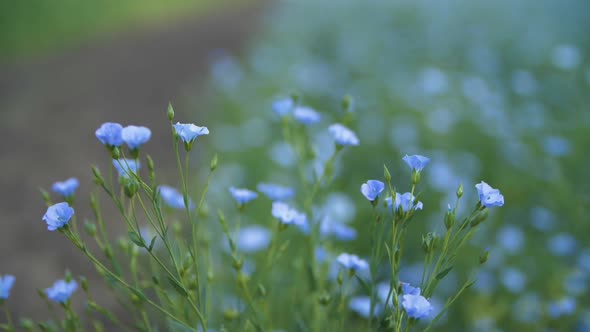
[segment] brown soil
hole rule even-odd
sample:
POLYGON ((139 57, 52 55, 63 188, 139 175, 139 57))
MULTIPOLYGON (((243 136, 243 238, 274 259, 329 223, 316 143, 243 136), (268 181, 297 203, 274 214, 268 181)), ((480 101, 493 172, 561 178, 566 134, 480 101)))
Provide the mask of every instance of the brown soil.
MULTIPOLYGON (((198 86, 207 75, 211 50, 223 49, 235 54, 255 30, 263 6, 258 5, 243 9, 223 11, 216 14, 153 27, 139 29, 113 38, 96 41, 77 49, 26 63, 0 65, 0 189, 0 274, 15 274, 17 280, 8 304, 16 315, 44 317, 45 304, 37 297, 35 289, 48 287, 68 269, 75 275, 85 274, 94 279, 90 265, 74 247, 59 232, 48 232, 41 220, 45 207, 38 191, 39 186, 49 189, 53 182, 73 176, 80 179, 81 185, 77 198, 76 213, 79 219, 89 218, 88 195, 92 187, 90 164, 98 164, 104 170, 108 165, 108 156, 94 136, 95 129, 103 122, 112 121, 128 124, 139 124, 151 127, 153 135, 146 149, 153 155, 159 168, 173 168, 170 133, 165 112, 167 103, 172 100, 177 111, 177 118, 199 123, 197 113, 206 111, 194 109, 198 86)), ((113 235, 125 233, 121 220, 110 218, 109 226, 113 235)), ((103 286, 97 280, 91 286, 100 292, 103 286)), ((81 304, 83 297, 79 291, 74 301, 81 304)), ((104 209, 113 209, 107 204, 104 209)))

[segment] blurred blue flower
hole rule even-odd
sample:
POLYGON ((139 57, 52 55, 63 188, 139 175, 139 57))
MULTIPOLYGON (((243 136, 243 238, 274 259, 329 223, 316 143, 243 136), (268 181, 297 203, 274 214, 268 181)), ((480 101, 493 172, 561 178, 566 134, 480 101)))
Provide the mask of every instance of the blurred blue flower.
POLYGON ((548 241, 548 248, 550 252, 557 256, 567 256, 572 254, 575 252, 577 245, 575 238, 571 235, 566 233, 560 233, 551 237, 548 241))
MULTIPOLYGON (((160 185, 157 189, 164 203, 165 203, 170 207, 176 209, 185 209, 184 199, 183 194, 173 187, 166 185, 160 185)), ((191 210, 195 208, 194 202, 189 198, 189 207, 191 210)))
POLYGON ((323 247, 319 246, 315 248, 315 255, 316 261, 320 263, 324 262, 327 258, 328 255, 326 251, 323 247))
POLYGON ((541 318, 542 314, 542 308, 541 304, 542 302, 538 295, 534 293, 528 293, 519 297, 516 302, 514 302, 512 311, 514 318, 518 321, 528 323, 532 323, 537 321, 541 318))
POLYGON ((553 50, 552 59, 553 64, 557 67, 566 70, 573 69, 578 66, 581 61, 581 57, 578 48, 573 45, 563 44, 565 45, 559 45, 553 50))
POLYGON ((79 181, 75 178, 70 178, 62 182, 59 181, 54 183, 52 186, 52 190, 63 197, 66 198, 73 196, 75 191, 78 187, 79 185, 79 181))
POLYGON ((421 319, 428 318, 432 312, 433 308, 429 301, 424 297, 420 295, 420 289, 411 287, 412 288, 407 290, 412 292, 407 294, 402 295, 402 306, 410 318, 421 319))
POLYGON ((562 157, 568 155, 571 151, 571 146, 570 141, 562 137, 556 136, 549 136, 544 138, 543 147, 546 153, 553 157, 562 157))
POLYGON ((531 223, 537 230, 546 232, 551 230, 554 228, 555 220, 555 216, 551 211, 544 207, 539 206, 535 207, 531 210, 531 223))
POLYGON ((136 174, 140 168, 140 162, 133 159, 127 159, 121 158, 123 159, 113 159, 112 161, 113 165, 116 169, 120 178, 126 178, 128 179, 132 177, 132 174, 136 174))
POLYGON ((192 143, 197 137, 204 135, 208 135, 209 131, 207 127, 203 127, 197 126, 193 124, 182 124, 178 122, 177 124, 173 125, 177 134, 182 140, 184 142, 188 144, 192 143))
POLYGON ((412 170, 419 172, 425 167, 429 164, 430 160, 429 158, 419 155, 414 155, 410 156, 406 155, 402 159, 409 165, 412 170))
POLYGON ((341 124, 337 123, 329 126, 328 130, 337 144, 343 146, 359 146, 360 142, 357 136, 353 131, 341 124))
POLYGON ((294 197, 295 193, 294 189, 289 187, 271 183, 259 183, 257 186, 257 190, 262 193, 266 196, 273 201, 283 201, 288 200, 294 197))
POLYGON ((307 227, 307 218, 305 214, 298 211, 285 203, 275 201, 272 205, 272 209, 271 213, 274 218, 278 219, 281 224, 288 225, 294 225, 300 228, 305 231, 307 227))
POLYGON ((500 229, 496 237, 497 241, 501 247, 510 253, 514 254, 520 251, 524 245, 525 238, 524 233, 521 229, 517 227, 512 225, 508 225, 500 229))
POLYGON ((138 148, 149 140, 151 136, 151 131, 148 127, 130 125, 122 129, 122 138, 129 148, 129 149, 133 150, 138 148))
POLYGON ((343 223, 334 221, 331 217, 326 216, 322 221, 320 227, 320 234, 322 237, 333 236, 337 239, 343 241, 350 241, 356 239, 357 235, 357 232, 354 228, 350 227, 343 223))
POLYGON ((361 187, 361 193, 370 201, 375 201, 381 192, 384 190, 385 186, 383 182, 376 180, 368 180, 367 182, 362 184, 361 187))
POLYGON ((307 125, 311 125, 320 122, 321 118, 320 114, 311 108, 309 107, 301 106, 297 106, 294 110, 293 115, 296 120, 302 124, 307 125))
MULTIPOLYGON (((395 198, 395 209, 396 211, 401 208, 405 213, 411 210, 409 209, 419 210, 423 210, 423 203, 419 201, 414 205, 415 197, 409 192, 403 194, 399 193, 396 193, 395 198)), ((392 197, 387 197, 385 200, 390 209, 392 205, 392 197)))
POLYGON ((77 288, 77 282, 73 280, 67 283, 65 280, 57 280, 52 287, 46 289, 45 292, 48 298, 53 301, 59 303, 66 303, 73 293, 77 288))
POLYGON ((238 233, 236 239, 236 245, 238 250, 245 253, 252 253, 260 251, 265 249, 269 246, 271 239, 271 232, 267 228, 260 226, 256 225, 252 225, 241 228, 238 233))
POLYGON ((3 275, 5 276, 0 276, 0 300, 4 300, 9 298, 11 290, 15 281, 15 277, 11 275, 3 275))
POLYGON ((563 287, 566 292, 570 295, 575 296, 580 296, 586 293, 588 289, 589 276, 586 271, 576 270, 566 276, 563 280, 563 287))
POLYGON ((294 101, 289 97, 287 98, 282 98, 274 100, 272 104, 272 110, 278 115, 282 117, 288 114, 293 110, 294 106, 294 101))
POLYGON ((476 189, 477 189, 480 201, 483 206, 488 208, 496 206, 504 206, 504 198, 498 189, 493 188, 483 181, 480 183, 475 185, 476 189))
POLYGON ((238 204, 242 205, 247 203, 257 198, 258 194, 255 192, 247 189, 241 188, 230 187, 229 190, 231 194, 238 204))
POLYGON ((99 127, 96 131, 95 134, 98 140, 104 145, 112 147, 117 147, 123 144, 122 132, 123 128, 120 124, 116 123, 106 122, 99 127))
POLYGON ((513 293, 519 293, 526 287, 527 279, 524 273, 517 269, 508 267, 501 271, 500 279, 504 287, 513 293))
POLYGON ((566 297, 559 300, 550 303, 547 308, 549 316, 555 319, 562 316, 566 316, 574 314, 576 310, 577 306, 576 300, 571 297, 566 297))
POLYGON ((369 264, 364 260, 355 255, 350 254, 346 253, 341 253, 337 258, 337 262, 343 267, 349 270, 356 271, 354 272, 365 270, 369 268, 369 264))
POLYGON ((292 146, 285 142, 277 142, 270 147, 269 154, 270 158, 277 164, 283 167, 288 167, 296 164, 297 160, 297 156, 295 151, 292 146))
MULTIPOLYGON (((369 318, 370 314, 371 301, 370 297, 366 296, 358 296, 356 297, 352 297, 349 302, 349 308, 360 316, 364 318, 369 318)), ((378 314, 377 310, 375 310, 374 314, 378 314)))
POLYGON ((48 207, 46 212, 42 219, 46 222, 49 231, 53 231, 66 225, 67 225, 70 220, 74 214, 74 209, 69 206, 69 204, 65 202, 61 202, 48 207))
POLYGON ((577 261, 577 266, 587 272, 590 272, 590 248, 586 248, 580 252, 577 261))
POLYGON ((497 284, 496 279, 493 273, 487 270, 478 270, 475 287, 479 292, 487 294, 491 294, 495 289, 497 284))

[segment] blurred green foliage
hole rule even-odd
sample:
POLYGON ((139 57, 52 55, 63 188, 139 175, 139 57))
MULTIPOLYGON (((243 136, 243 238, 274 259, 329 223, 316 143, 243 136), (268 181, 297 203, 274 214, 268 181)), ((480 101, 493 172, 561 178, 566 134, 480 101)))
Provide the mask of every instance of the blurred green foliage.
MULTIPOLYGON (((387 164, 400 191, 409 189, 409 172, 401 161, 402 155, 418 153, 431 157, 433 162, 423 173, 422 199, 425 209, 414 220, 415 226, 407 241, 406 276, 411 283, 421 271, 420 235, 432 230, 443 233, 443 214, 459 183, 465 184, 465 202, 476 202, 475 183, 484 180, 504 193, 507 205, 492 212, 481 233, 435 298, 440 301, 453 292, 471 271, 463 269, 488 245, 492 251, 477 285, 463 297, 442 323, 445 330, 517 331, 523 329, 590 330, 589 305, 587 295, 590 267, 589 241, 590 185, 587 174, 590 121, 590 76, 589 45, 590 2, 574 1, 496 1, 487 3, 466 1, 330 2, 283 2, 268 18, 266 33, 244 59, 225 55, 212 65, 211 139, 220 153, 220 190, 212 189, 212 195, 227 195, 224 188, 231 185, 253 187, 262 180, 297 186, 297 171, 286 161, 289 155, 282 144, 280 124, 272 113, 271 100, 296 92, 304 103, 323 113, 323 123, 310 131, 320 160, 329 154, 331 142, 325 130, 330 123, 352 118, 349 124, 359 135, 361 146, 347 150, 337 168, 332 194, 343 195, 356 204, 347 217, 360 233, 358 240, 330 248, 332 256, 344 251, 368 255, 370 207, 358 192, 361 184, 369 179, 382 179, 383 164, 387 164), (342 97, 348 93, 355 98, 355 112, 346 116, 341 106, 342 97), (563 299, 574 300, 575 311, 568 312, 557 309, 563 299)), ((263 224, 269 210, 264 209, 252 215, 251 222, 263 224)), ((319 207, 331 204, 328 195, 314 202, 319 207)), ((290 316, 287 308, 275 308, 277 317, 290 316)), ((269 296, 285 297, 285 292, 269 296)))
POLYGON ((242 5, 249 0, 239 0, 235 1, 225 0, 218 1, 210 0, 170 0, 166 1, 150 0, 106 0, 102 1, 96 0, 83 1, 71 0, 33 0, 29 1, 0 1, 0 56, 11 58, 36 55, 48 51, 54 51, 80 42, 86 39, 113 33, 132 26, 172 19, 188 15, 202 15, 223 7, 242 5))

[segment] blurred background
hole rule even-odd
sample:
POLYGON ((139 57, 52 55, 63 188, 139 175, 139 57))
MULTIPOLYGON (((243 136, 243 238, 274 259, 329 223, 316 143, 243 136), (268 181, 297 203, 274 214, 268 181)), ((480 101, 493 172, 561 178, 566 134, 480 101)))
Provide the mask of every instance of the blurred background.
MULTIPOLYGON (((453 309, 442 326, 448 330, 499 331, 522 330, 589 331, 590 211, 590 181, 588 175, 590 135, 590 38, 590 3, 583 0, 548 0, 476 2, 464 0, 432 1, 295 1, 193 2, 178 0, 166 2, 116 2, 36 2, 36 6, 3 3, 0 49, 1 163, 0 179, 4 196, 0 203, 0 258, 2 271, 17 275, 16 294, 31 294, 14 305, 14 311, 30 313, 42 307, 31 289, 46 287, 68 267, 80 274, 75 262, 82 258, 59 235, 47 233, 40 220, 44 210, 37 188, 74 175, 83 181, 78 200, 85 202, 90 184, 89 163, 105 164, 105 153, 92 134, 104 120, 147 125, 155 134, 148 147, 164 171, 173 166, 164 109, 170 99, 185 119, 209 126, 211 150, 219 151, 223 162, 211 193, 211 201, 227 200, 226 187, 233 185, 253 188, 261 180, 294 185, 292 155, 286 148, 271 109, 273 99, 295 93, 324 115, 324 125, 343 116, 341 102, 346 93, 355 99, 352 127, 360 136, 361 146, 343 155, 332 193, 316 204, 335 206, 340 219, 360 230, 357 239, 334 248, 367 255, 369 235, 362 232, 371 208, 360 203, 359 185, 371 178, 381 178, 383 164, 387 164, 399 189, 409 186, 409 174, 400 160, 403 155, 419 153, 433 158, 423 177, 422 198, 425 208, 411 236, 417 239, 405 262, 404 278, 412 283, 421 268, 420 234, 433 229, 443 233, 442 215, 460 183, 465 184, 466 200, 476 201, 474 185, 482 180, 503 191, 507 205, 493 211, 472 247, 474 257, 485 247, 491 247, 490 261, 478 275, 478 283, 453 309)), ((471 271, 459 265, 441 288, 440 299, 452 293, 471 271)), ((330 154, 331 141, 322 126, 312 133, 320 161, 330 154)))

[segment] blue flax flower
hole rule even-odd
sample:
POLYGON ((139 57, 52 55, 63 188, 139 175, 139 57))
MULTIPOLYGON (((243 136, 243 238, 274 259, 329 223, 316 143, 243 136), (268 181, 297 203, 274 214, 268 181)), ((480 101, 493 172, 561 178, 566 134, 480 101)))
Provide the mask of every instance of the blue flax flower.
POLYGON ((433 309, 433 308, 429 301, 419 293, 421 292, 420 288, 413 287, 408 284, 402 283, 402 289, 403 293, 402 298, 402 306, 410 318, 421 319, 429 317, 433 309))
POLYGON ((4 300, 9 298, 11 290, 15 281, 15 277, 11 275, 3 275, 5 276, 0 276, 0 300, 4 300))
POLYGON ((480 201, 483 206, 489 208, 496 206, 504 206, 504 198, 498 189, 493 188, 486 183, 482 181, 481 183, 475 185, 476 189, 477 189, 480 201))
POLYGON ((122 135, 123 128, 120 124, 116 123, 106 122, 99 127, 96 131, 95 134, 98 140, 103 144, 110 147, 117 147, 123 144, 123 140, 122 135))
MULTIPOLYGON (((163 185, 158 186, 158 190, 163 201, 165 203, 170 207, 176 209, 185 209, 184 199, 183 194, 179 192, 176 188, 169 186, 163 185)), ((189 197, 189 207, 191 210, 195 208, 193 201, 189 197)))
POLYGON ((53 205, 48 208, 45 214, 42 219, 46 222, 49 231, 53 231, 66 225, 67 225, 70 220, 74 214, 74 209, 70 207, 68 203, 62 202, 53 205))
POLYGON ((361 189, 361 193, 370 201, 375 201, 378 197, 380 193, 384 190, 385 186, 383 182, 376 180, 368 180, 367 182, 362 184, 361 189))
POLYGON ((293 208, 282 202, 273 202, 271 212, 273 217, 279 220, 281 224, 288 225, 295 225, 305 231, 307 228, 307 219, 306 215, 293 208))
POLYGON ((341 124, 336 123, 331 125, 328 129, 330 134, 331 134, 337 144, 343 146, 359 146, 360 142, 357 136, 353 131, 341 124))
POLYGON ((271 200, 274 201, 282 201, 287 200, 293 198, 295 192, 292 188, 283 186, 277 184, 269 183, 259 183, 257 186, 257 190, 261 192, 271 200))
POLYGON ((151 131, 148 127, 130 125, 122 129, 122 138, 129 148, 129 149, 133 150, 137 149, 151 138, 151 131))
POLYGON ((323 237, 332 236, 339 240, 344 241, 350 241, 356 239, 357 235, 357 231, 353 228, 343 223, 337 222, 332 218, 327 215, 322 221, 320 227, 320 235, 323 237))
POLYGON ((346 253, 341 253, 337 258, 337 262, 342 266, 347 269, 355 272, 364 270, 368 269, 369 265, 366 261, 358 257, 358 256, 346 253))
POLYGON ((73 280, 67 283, 65 280, 59 280, 54 283, 52 287, 46 289, 45 292, 48 298, 53 301, 59 303, 66 303, 73 293, 77 288, 77 282, 73 280))
MULTIPOLYGON (((409 192, 403 194, 399 193, 396 193, 395 198, 395 211, 401 208, 404 212, 408 212, 412 209, 417 210, 423 210, 423 203, 419 201, 414 205, 415 197, 409 192)), ((389 208, 392 206, 392 197, 385 198, 385 200, 389 208)))
POLYGON ((209 131, 207 127, 203 127, 197 126, 193 124, 184 124, 178 123, 174 125, 174 127, 177 134, 185 143, 189 144, 193 142, 197 137, 204 135, 208 135, 209 131))
POLYGON ((63 197, 66 198, 73 196, 75 191, 78 187, 79 185, 79 181, 75 178, 70 178, 62 182, 59 181, 54 183, 52 186, 52 190, 63 197))
POLYGON ((415 155, 409 156, 407 155, 403 157, 403 160, 410 166, 413 171, 419 172, 425 167, 429 164, 430 160, 429 158, 419 155, 415 155))
POLYGON ((137 174, 137 173, 140 168, 140 162, 132 159, 113 159, 113 164, 121 178, 131 178, 133 173, 137 174))
POLYGON ((294 108, 293 115, 296 120, 302 124, 307 125, 312 125, 317 123, 320 122, 321 118, 320 114, 311 108, 309 107, 299 106, 294 108))
POLYGON ((254 253, 259 251, 264 250, 270 245, 271 239, 271 232, 267 228, 257 225, 250 225, 252 226, 247 226, 240 229, 237 235, 236 240, 237 249, 242 252, 247 253, 254 253))
POLYGON ((231 194, 238 204, 242 205, 247 203, 257 198, 258 194, 257 193, 247 189, 231 187, 230 186, 229 190, 231 194))
POLYGON ((282 117, 288 114, 293 110, 294 106, 294 101, 290 98, 279 98, 281 99, 276 99, 272 104, 272 110, 278 115, 282 117))

